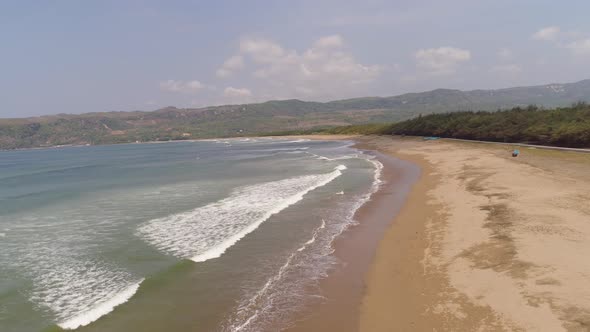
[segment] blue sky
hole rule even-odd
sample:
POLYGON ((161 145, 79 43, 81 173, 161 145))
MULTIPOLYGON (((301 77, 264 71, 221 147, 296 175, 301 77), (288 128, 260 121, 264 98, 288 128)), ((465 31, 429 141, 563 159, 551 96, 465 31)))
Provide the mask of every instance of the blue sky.
POLYGON ((0 117, 20 117, 44 114, 108 111, 151 110, 170 105, 187 107, 293 98, 322 101, 370 95, 385 96, 440 88, 476 89, 575 81, 590 78, 590 1, 501 0, 484 1, 189 1, 19 1, 0 1, 0 117))

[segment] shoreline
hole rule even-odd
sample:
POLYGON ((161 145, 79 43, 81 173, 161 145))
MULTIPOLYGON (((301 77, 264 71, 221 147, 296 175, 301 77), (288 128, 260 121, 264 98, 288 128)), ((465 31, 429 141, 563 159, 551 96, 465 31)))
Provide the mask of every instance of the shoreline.
MULTIPOLYGON (((426 220, 435 216, 437 208, 427 205, 427 192, 433 188, 438 178, 432 174, 433 170, 427 161, 419 157, 412 157, 389 151, 382 151, 416 164, 421 170, 421 176, 415 183, 408 195, 406 202, 397 216, 393 216, 390 225, 383 234, 366 276, 367 288, 360 305, 360 316, 358 330, 363 331, 385 331, 392 327, 397 331, 421 331, 432 330, 433 327, 421 320, 420 313, 424 311, 424 303, 427 292, 438 291, 442 285, 435 278, 425 279, 422 264, 424 257, 424 251, 427 247, 425 236, 426 228, 426 220), (388 287, 387 292, 383 292, 383 286, 388 287)), ((378 151, 383 149, 368 142, 369 146, 378 151)))
POLYGON ((452 288, 445 268, 427 266, 428 257, 440 251, 441 240, 437 233, 441 229, 433 230, 431 225, 444 224, 446 217, 445 206, 431 199, 431 192, 439 186, 445 176, 444 171, 438 170, 424 154, 409 154, 406 150, 429 143, 410 138, 400 140, 389 137, 359 137, 369 148, 417 165, 421 170, 420 177, 411 188, 406 201, 398 214, 392 217, 389 226, 383 233, 372 261, 365 275, 366 288, 359 306, 359 323, 354 331, 369 332, 412 331, 478 331, 480 321, 490 322, 487 330, 499 331, 494 315, 486 308, 478 308, 461 296, 453 299, 448 308, 442 308, 440 304, 446 301, 445 296, 452 288), (461 319, 455 319, 454 314, 462 315, 461 319), (462 307, 461 312, 454 312, 458 307, 462 307))
MULTIPOLYGON (((421 176, 408 192, 408 196, 398 212, 379 219, 370 219, 361 211, 358 215, 359 225, 348 230, 335 243, 335 255, 345 262, 333 270, 320 285, 327 299, 324 304, 308 309, 316 315, 307 318, 303 315, 291 332, 325 330, 373 332, 400 331, 586 331, 590 325, 590 289, 586 288, 590 264, 584 257, 590 248, 590 193, 589 154, 522 147, 519 158, 511 158, 510 147, 496 144, 442 140, 426 142, 413 138, 359 136, 345 138, 357 142, 356 146, 412 163, 422 170, 421 176), (344 248, 360 243, 353 240, 363 231, 363 227, 383 230, 363 250, 374 250, 374 255, 355 255, 344 248), (366 267, 362 279, 358 277, 361 266, 366 267), (358 267, 351 277, 349 264, 358 267)), ((369 210, 378 210, 373 200, 364 207, 369 210)))
POLYGON ((358 150, 373 156, 383 165, 379 187, 354 213, 355 223, 333 240, 333 254, 339 262, 319 282, 321 303, 304 305, 303 310, 292 315, 293 325, 283 329, 289 331, 464 331, 586 331, 590 323, 590 290, 585 287, 590 271, 590 263, 583 259, 590 248, 590 173, 590 154, 523 147, 518 158, 510 157, 510 148, 499 144, 442 140, 424 141, 414 138, 339 135, 330 137, 294 136, 290 139, 344 140, 358 150))
POLYGON ((208 138, 184 139, 173 140, 151 141, 124 142, 118 143, 94 144, 87 143, 83 144, 69 144, 33 147, 17 148, 8 149, 0 148, 0 152, 10 152, 36 150, 49 150, 66 148, 89 147, 114 146, 119 145, 153 144, 177 143, 182 142, 191 142, 210 141, 227 140, 254 139, 258 138, 281 139, 305 138, 313 140, 343 140, 358 136, 359 135, 292 135, 294 136, 285 135, 283 136, 236 136, 230 137, 208 138))
MULTIPOLYGON (((332 138, 354 141, 354 147, 369 155, 372 155, 383 164, 380 188, 372 194, 369 200, 356 211, 354 218, 358 222, 348 229, 334 241, 334 255, 339 262, 320 283, 321 294, 326 300, 321 303, 308 306, 304 311, 295 317, 296 325, 285 330, 290 332, 317 331, 329 331, 350 332, 357 331, 360 323, 360 304, 366 290, 366 274, 372 264, 374 256, 383 234, 391 225, 392 216, 397 215, 405 204, 412 187, 420 176, 421 169, 415 164, 373 149, 361 140, 350 136, 332 138)), ((319 139, 326 139, 306 136, 302 138, 319 139)))
MULTIPOLYGON (((70 144, 32 147, 4 149, 6 148, 0 148, 0 152, 22 151, 33 150, 45 150, 76 147, 90 147, 137 144, 159 144, 164 143, 187 142, 212 141, 222 140, 262 138, 280 139, 301 138, 315 140, 346 140, 366 136, 361 134, 313 134, 309 135, 291 135, 269 136, 234 136, 228 137, 206 138, 185 139, 154 141, 143 141, 99 144, 92 144, 88 143, 82 144, 70 144)), ((507 142, 485 141, 454 138, 448 138, 440 137, 445 141, 453 141, 471 143, 477 143, 495 145, 501 145, 525 148, 543 149, 561 151, 568 151, 586 153, 590 153, 590 148, 574 148, 562 146, 542 145, 530 144, 522 142, 507 142)), ((423 136, 404 136, 411 139, 419 139, 423 136)), ((386 135, 376 135, 383 137, 390 137, 386 135)))

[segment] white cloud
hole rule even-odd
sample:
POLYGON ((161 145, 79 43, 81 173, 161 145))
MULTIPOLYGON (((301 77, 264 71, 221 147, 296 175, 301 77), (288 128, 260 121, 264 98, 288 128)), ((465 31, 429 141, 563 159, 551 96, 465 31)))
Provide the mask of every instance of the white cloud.
POLYGON ((490 68, 490 72, 495 74, 499 74, 512 75, 522 72, 522 69, 519 65, 515 64, 504 64, 502 65, 497 65, 490 68))
POLYGON ((205 87, 205 85, 196 80, 190 81, 167 80, 167 81, 160 82, 160 88, 165 91, 176 92, 189 93, 193 93, 198 91, 205 87))
POLYGON ((581 56, 589 55, 590 57, 590 38, 586 39, 584 39, 575 41, 565 46, 569 49, 576 55, 581 56))
POLYGON ((502 48, 497 52, 498 57, 504 60, 512 59, 513 53, 510 49, 506 48, 502 48))
POLYGON ((449 74, 454 72, 459 64, 471 60, 471 54, 469 50, 462 49, 451 47, 439 47, 441 48, 422 49, 416 52, 415 55, 418 67, 424 69, 433 74, 449 74))
POLYGON ((560 28, 556 26, 551 26, 543 28, 542 28, 532 35, 532 39, 539 40, 552 41, 556 39, 560 32, 560 28))
POLYGON ((227 59, 220 68, 216 71, 216 75, 221 78, 227 77, 232 75, 235 71, 242 69, 244 65, 243 57, 239 55, 235 55, 227 59))
POLYGON ((252 93, 249 89, 245 88, 240 88, 228 87, 226 88, 225 88, 223 93, 225 97, 234 98, 238 98, 251 97, 252 93))
POLYGON ((317 48, 338 48, 343 46, 343 40, 341 36, 337 35, 332 35, 330 36, 322 37, 315 42, 314 45, 317 48))
POLYGON ((267 40, 261 39, 242 39, 240 43, 240 52, 246 54, 250 55, 255 62, 260 63, 270 63, 274 62, 278 58, 280 58, 284 56, 286 52, 281 46, 273 42, 267 40))
POLYGON ((257 97, 265 96, 289 98, 320 98, 324 99, 346 95, 346 92, 358 94, 359 85, 366 84, 375 80, 383 71, 383 67, 372 65, 365 65, 356 61, 353 56, 343 49, 344 43, 343 38, 338 35, 330 35, 318 39, 308 48, 301 52, 290 50, 273 41, 257 38, 245 38, 240 41, 238 55, 252 65, 249 72, 258 82, 260 93, 257 97))

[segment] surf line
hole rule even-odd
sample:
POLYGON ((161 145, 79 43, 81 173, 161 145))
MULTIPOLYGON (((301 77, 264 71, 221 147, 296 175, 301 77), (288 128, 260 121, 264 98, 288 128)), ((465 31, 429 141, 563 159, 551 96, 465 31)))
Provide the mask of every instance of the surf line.
POLYGON ((136 234, 163 252, 198 263, 220 257, 227 250, 247 235, 255 230, 264 222, 274 215, 302 200, 306 194, 329 183, 340 176, 347 167, 339 164, 330 173, 307 175, 252 185, 235 189, 230 196, 218 201, 184 212, 157 219, 152 220, 139 227, 136 234), (220 228, 219 225, 228 225, 233 227, 220 228), (211 244, 210 238, 216 239, 211 244))
MULTIPOLYGON (((237 316, 229 320, 227 326, 222 330, 229 332, 240 332, 244 330, 252 330, 252 324, 256 324, 255 321, 270 307, 265 305, 260 309, 257 308, 262 300, 270 296, 269 289, 278 283, 291 265, 292 260, 299 254, 315 242, 318 236, 326 227, 326 223, 323 218, 321 225, 314 230, 310 239, 302 245, 288 257, 284 264, 280 267, 276 274, 270 277, 261 289, 243 304, 238 307, 237 316)), ((373 156, 362 154, 364 160, 371 164, 374 170, 372 184, 368 191, 356 199, 345 220, 347 220, 334 232, 329 234, 328 247, 324 255, 331 255, 334 250, 332 246, 334 240, 337 238, 352 225, 356 223, 354 217, 358 209, 370 200, 373 194, 378 191, 383 183, 381 178, 384 165, 373 156)))
MULTIPOLYGON (((245 306, 240 309, 244 310, 256 306, 259 300, 265 296, 270 288, 281 280, 284 274, 290 266, 292 261, 296 256, 299 253, 306 249, 307 247, 315 242, 318 235, 326 226, 326 221, 322 219, 321 225, 313 231, 312 237, 299 248, 289 256, 285 263, 280 268, 277 274, 269 278, 263 287, 251 298, 245 306)), ((238 332, 242 330, 252 323, 258 316, 260 312, 257 310, 241 324, 230 328, 232 332, 238 332)))
POLYGON ((62 322, 57 323, 58 326, 64 329, 71 330, 76 329, 82 326, 85 326, 95 321, 101 317, 113 311, 114 308, 128 301, 136 293, 144 279, 143 279, 129 286, 114 296, 99 303, 94 307, 62 322))
POLYGON ((315 189, 326 185, 341 175, 343 170, 345 170, 347 167, 343 165, 338 165, 328 178, 300 192, 285 200, 270 210, 265 213, 265 215, 246 227, 241 231, 201 254, 191 257, 190 260, 197 262, 203 262, 210 259, 217 258, 224 254, 226 250, 232 246, 248 234, 256 229, 265 221, 273 215, 278 213, 288 207, 302 200, 306 194, 315 189))

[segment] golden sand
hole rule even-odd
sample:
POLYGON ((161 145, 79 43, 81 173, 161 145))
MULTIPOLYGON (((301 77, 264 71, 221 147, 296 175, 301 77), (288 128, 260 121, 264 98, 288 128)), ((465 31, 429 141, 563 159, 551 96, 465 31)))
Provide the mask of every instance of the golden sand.
POLYGON ((511 159, 509 147, 494 145, 451 142, 442 140, 425 142, 409 139, 377 138, 359 138, 373 148, 420 164, 423 169, 422 178, 415 186, 404 208, 384 235, 367 278, 367 288, 361 308, 360 331, 588 331, 590 327, 590 261, 587 257, 590 246, 590 155, 567 152, 521 149, 521 157, 511 159))

